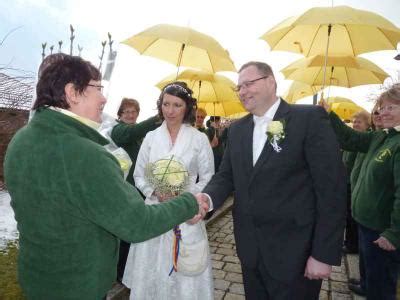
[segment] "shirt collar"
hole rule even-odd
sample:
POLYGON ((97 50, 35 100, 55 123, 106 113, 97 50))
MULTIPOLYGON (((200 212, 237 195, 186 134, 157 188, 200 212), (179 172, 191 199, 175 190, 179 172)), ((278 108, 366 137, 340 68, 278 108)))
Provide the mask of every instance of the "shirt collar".
POLYGON ((61 113, 68 116, 73 118, 90 127, 95 130, 97 130, 100 126, 101 124, 86 118, 80 116, 68 110, 57 107, 50 106, 49 108, 53 110, 61 113))
POLYGON ((278 98, 277 99, 273 105, 267 110, 263 116, 257 116, 253 115, 253 119, 255 123, 259 121, 257 120, 262 120, 266 121, 273 120, 274 117, 276 113, 281 102, 281 100, 282 99, 278 98))

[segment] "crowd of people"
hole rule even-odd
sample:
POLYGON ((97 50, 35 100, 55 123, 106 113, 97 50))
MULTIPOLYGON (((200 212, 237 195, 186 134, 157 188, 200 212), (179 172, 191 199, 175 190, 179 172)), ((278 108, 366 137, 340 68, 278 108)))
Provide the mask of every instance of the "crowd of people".
POLYGON ((246 299, 318 299, 322 281, 330 276, 333 265, 340 265, 343 251, 360 254, 360 280, 352 279, 350 288, 372 300, 396 299, 400 238, 400 183, 398 178, 400 147, 400 84, 396 84, 380 95, 370 116, 363 111, 353 116, 353 128, 348 127, 322 100, 319 106, 289 104, 276 95, 277 83, 269 64, 251 61, 239 69, 237 92, 248 115, 232 123, 222 122, 220 116, 211 115, 204 126, 207 112, 199 107, 191 89, 183 82, 176 81, 164 86, 156 102, 158 115, 137 123, 141 105, 136 99, 123 98, 117 113, 117 117, 104 132, 100 126, 106 101, 102 93, 101 74, 92 64, 79 57, 64 55, 49 55, 42 64, 36 88, 35 113, 28 124, 15 135, 8 148, 5 160, 5 177, 20 234, 18 268, 19 283, 28 299, 89 299, 104 299, 113 282, 117 281, 129 288, 131 299, 214 299, 212 267, 204 218, 219 207, 233 193, 234 203, 232 211, 237 252, 241 264, 246 299), (149 177, 149 166, 165 158, 175 159, 183 166, 188 178, 179 192, 161 190, 149 177), (130 163, 125 176, 121 159, 106 147, 111 144, 124 150, 130 163))

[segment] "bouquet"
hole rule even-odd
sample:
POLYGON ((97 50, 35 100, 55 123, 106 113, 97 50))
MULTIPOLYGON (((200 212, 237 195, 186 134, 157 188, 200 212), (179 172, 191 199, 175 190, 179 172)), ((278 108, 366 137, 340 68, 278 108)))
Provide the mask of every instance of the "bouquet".
POLYGON ((184 165, 173 156, 166 158, 160 159, 154 162, 150 163, 146 166, 145 175, 147 179, 157 192, 163 195, 167 195, 176 196, 182 193, 188 183, 188 173, 184 165))

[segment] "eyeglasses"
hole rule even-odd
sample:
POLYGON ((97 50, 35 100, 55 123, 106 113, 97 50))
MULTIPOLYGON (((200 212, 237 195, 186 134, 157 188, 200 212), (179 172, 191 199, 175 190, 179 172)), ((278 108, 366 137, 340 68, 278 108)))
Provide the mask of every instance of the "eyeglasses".
POLYGON ((102 85, 88 84, 88 86, 94 87, 101 92, 103 91, 104 86, 102 85))
POLYGON ((242 87, 246 88, 246 89, 253 85, 255 82, 266 78, 270 76, 268 75, 265 76, 251 80, 243 82, 242 84, 238 85, 234 88, 234 91, 238 92, 240 91, 242 87))
POLYGON ((400 106, 398 105, 389 105, 387 106, 382 106, 378 108, 379 113, 381 113, 385 111, 390 112, 391 112, 398 109, 399 107, 400 109, 400 106))
POLYGON ((135 114, 139 112, 136 110, 123 110, 122 113, 125 114, 135 114))

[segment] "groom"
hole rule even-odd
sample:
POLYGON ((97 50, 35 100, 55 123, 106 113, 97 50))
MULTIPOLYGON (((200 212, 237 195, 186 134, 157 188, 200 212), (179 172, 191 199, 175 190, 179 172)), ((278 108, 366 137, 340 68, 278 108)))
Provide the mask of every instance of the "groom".
POLYGON ((291 105, 276 96, 276 82, 270 66, 261 62, 249 62, 240 69, 237 89, 243 105, 251 113, 230 126, 224 157, 220 169, 205 188, 201 197, 208 195, 215 209, 221 206, 230 193, 234 190, 234 205, 233 209, 234 231, 238 255, 241 261, 246 299, 302 299, 307 300, 318 299, 322 279, 330 276, 332 265, 341 265, 341 250, 345 217, 345 177, 339 153, 338 143, 330 125, 327 115, 323 109, 317 106, 291 105))

